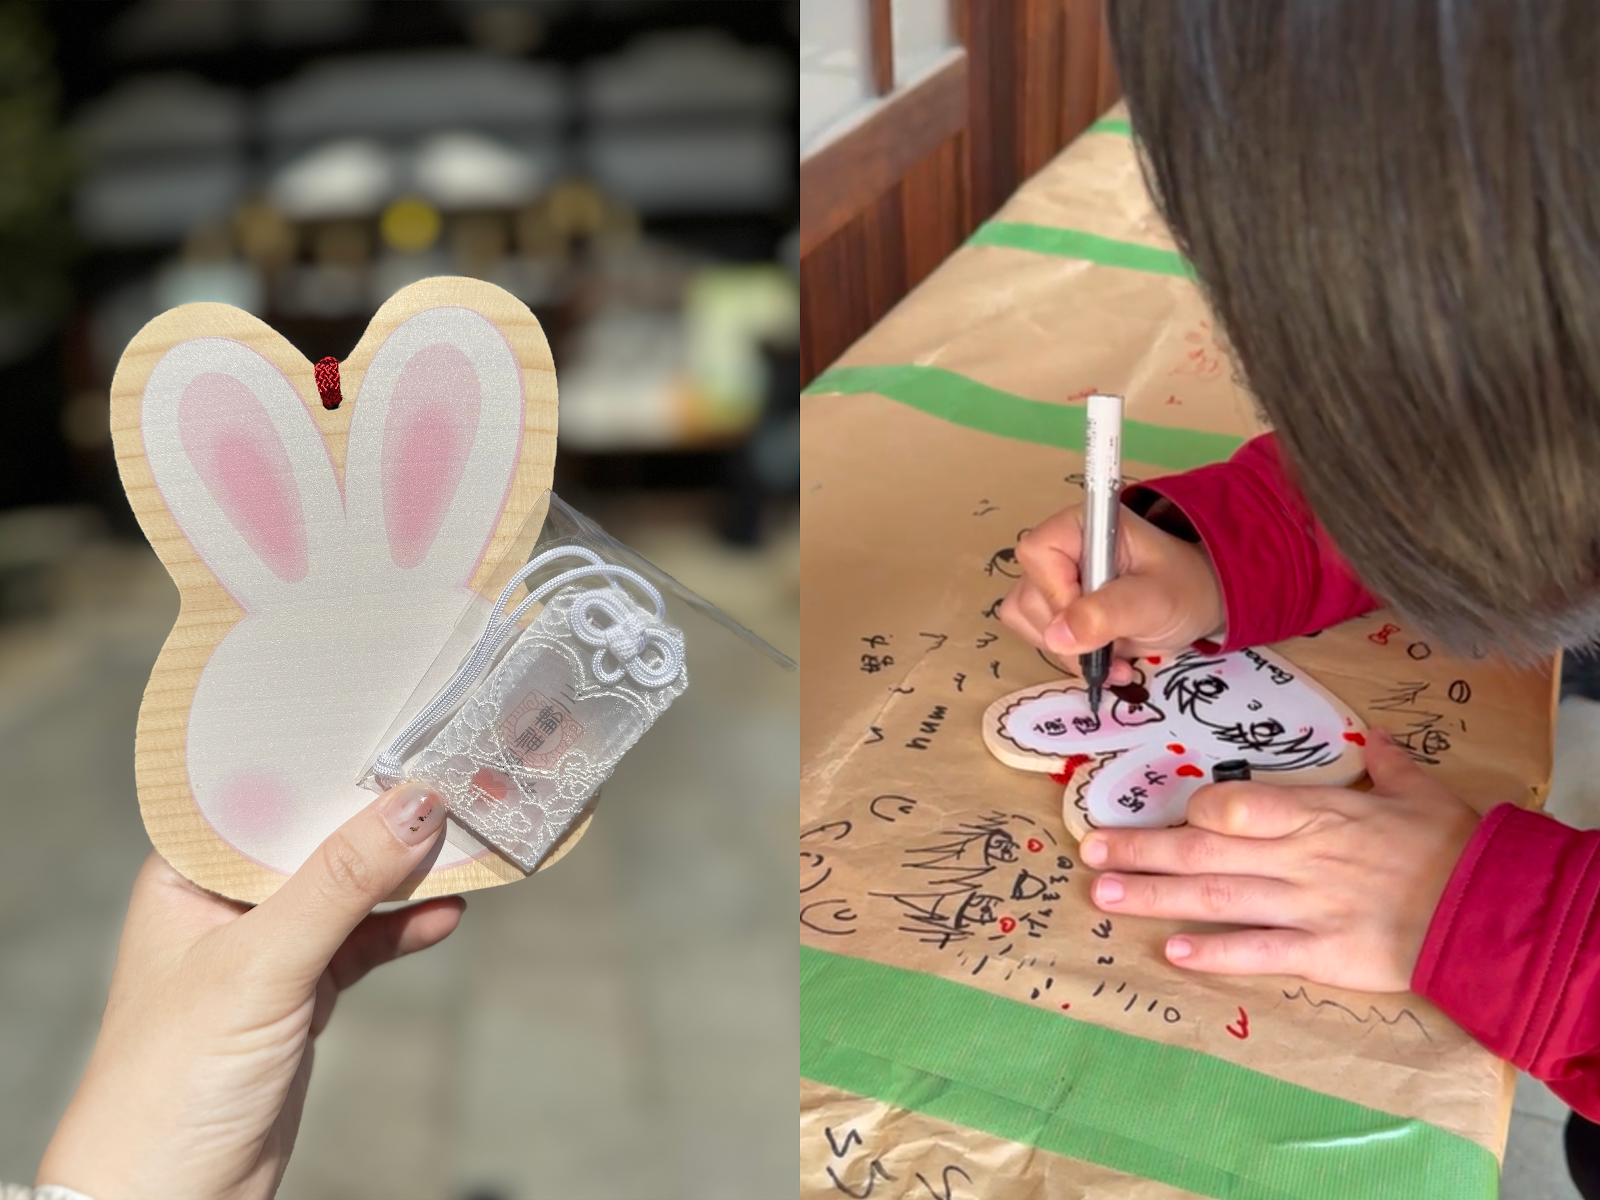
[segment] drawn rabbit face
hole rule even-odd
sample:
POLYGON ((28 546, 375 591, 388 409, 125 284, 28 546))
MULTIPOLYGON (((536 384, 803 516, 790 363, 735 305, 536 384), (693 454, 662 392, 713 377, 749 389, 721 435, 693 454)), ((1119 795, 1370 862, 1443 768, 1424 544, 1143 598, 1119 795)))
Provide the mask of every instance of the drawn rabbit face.
MULTIPOLYGON (((473 307, 425 307, 397 324, 370 358, 351 405, 342 476, 306 402, 278 366, 242 339, 198 336, 172 344, 149 371, 137 417, 143 453, 160 500, 190 548, 243 613, 204 659, 188 710, 182 756, 194 804, 216 835, 241 855, 279 875, 292 872, 331 831, 372 799, 355 782, 366 760, 475 596, 468 586, 499 524, 526 452, 537 449, 546 485, 553 446, 525 448, 524 366, 498 326, 473 307)), ((443 872, 468 860, 469 854, 445 844, 430 870, 443 872)), ((170 567, 173 558, 148 520, 146 526, 170 567)), ((172 655, 185 627, 182 617, 162 658, 172 655)))
POLYGON ((1218 762, 1241 759, 1274 782, 1348 783, 1361 775, 1363 728, 1348 709, 1288 663, 1267 651, 1247 649, 1234 653, 1210 655, 1191 649, 1168 661, 1149 659, 1131 684, 1111 688, 1098 718, 1091 712, 1084 687, 1056 683, 1015 693, 993 704, 985 718, 985 737, 992 751, 1008 764, 1068 777, 1094 757, 1111 756, 1082 791, 1083 804, 1090 825, 1161 826, 1182 823, 1190 794, 1209 780, 1211 768, 1218 762))

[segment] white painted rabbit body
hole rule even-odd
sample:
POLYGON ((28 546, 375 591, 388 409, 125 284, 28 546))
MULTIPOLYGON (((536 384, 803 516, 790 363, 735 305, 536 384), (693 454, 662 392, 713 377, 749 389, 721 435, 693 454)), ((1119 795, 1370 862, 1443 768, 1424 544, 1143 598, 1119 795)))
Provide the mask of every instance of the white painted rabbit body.
POLYGON ((1098 826, 1164 826, 1183 822, 1190 794, 1210 780, 1211 769, 1219 762, 1244 759, 1255 773, 1276 782, 1346 784, 1361 776, 1364 727, 1344 705, 1279 657, 1257 649, 1210 655, 1192 648, 1169 660, 1152 658, 1136 669, 1135 682, 1109 689, 1099 718, 1091 712, 1084 687, 1062 683, 1027 689, 997 701, 985 716, 984 734, 992 751, 1009 765, 1050 772, 1067 781, 1094 758, 1110 756, 1081 791, 1081 806, 1090 824, 1098 826))
MULTIPOLYGON (((331 831, 372 798, 355 783, 364 763, 475 596, 468 585, 502 514, 519 458, 525 403, 519 361, 496 326, 471 308, 439 307, 421 311, 398 326, 374 356, 354 400, 342 484, 311 414, 282 372, 245 344, 225 338, 195 338, 172 346, 151 372, 140 413, 144 450, 164 502, 195 551, 244 612, 204 665, 190 708, 185 756, 189 787, 206 822, 239 853, 277 873, 291 873, 331 831)), ((445 869, 467 860, 465 852, 446 844, 431 869, 445 869)))

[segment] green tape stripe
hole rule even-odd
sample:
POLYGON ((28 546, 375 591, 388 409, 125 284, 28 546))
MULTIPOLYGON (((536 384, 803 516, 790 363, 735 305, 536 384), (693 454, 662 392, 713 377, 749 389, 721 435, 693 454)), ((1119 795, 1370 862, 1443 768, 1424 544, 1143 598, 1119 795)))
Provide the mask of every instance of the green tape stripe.
MULTIPOLYGON (((906 364, 900 365, 835 367, 821 374, 806 390, 807 394, 876 394, 961 426, 1004 437, 1081 451, 1084 444, 1086 416, 1085 406, 1032 400, 990 387, 944 368, 906 364)), ((1240 437, 1182 429, 1129 420, 1123 427, 1123 455, 1127 460, 1180 470, 1226 459, 1243 443, 1240 437)))
POLYGON ((1128 120, 1108 117, 1095 122, 1085 131, 1091 133, 1112 133, 1131 136, 1132 131, 1131 124, 1128 120))
POLYGON ((1073 1019, 931 976, 801 947, 801 1074, 808 1079, 993 1135, 1222 1200, 1478 1200, 1496 1195, 1498 1168, 1494 1154, 1473 1142, 1429 1124, 1343 1101, 1186 1048, 1168 1046, 1073 1019))
POLYGON ((1191 279, 1195 277, 1191 266, 1178 252, 1104 237, 1075 230, 1023 223, 988 222, 977 229, 968 240, 968 245, 1005 247, 1040 254, 1087 261, 1106 266, 1191 279))

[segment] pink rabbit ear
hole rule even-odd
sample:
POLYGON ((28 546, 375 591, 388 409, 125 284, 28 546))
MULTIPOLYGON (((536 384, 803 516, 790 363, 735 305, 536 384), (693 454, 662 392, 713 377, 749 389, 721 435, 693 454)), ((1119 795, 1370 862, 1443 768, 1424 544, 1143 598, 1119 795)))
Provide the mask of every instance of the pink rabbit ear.
POLYGON ((1162 827, 1184 823, 1190 796, 1210 779, 1197 753, 1178 754, 1168 747, 1151 756, 1136 749, 1109 763, 1092 778, 1083 794, 1089 823, 1098 827, 1162 827))
POLYGON ((482 405, 480 379, 464 351, 445 342, 423 347, 405 363, 396 382, 382 439, 382 497, 384 525, 395 565, 408 569, 422 562, 439 533, 460 484, 478 428, 482 405))
POLYGON ((373 355, 355 397, 346 456, 346 504, 355 541, 377 569, 395 568, 408 573, 407 587, 420 587, 423 579, 458 587, 469 579, 495 531, 518 468, 525 422, 525 396, 520 362, 497 325, 473 309, 443 305, 413 314, 393 330, 373 355))
POLYGON ((149 374, 140 403, 140 435, 145 456, 164 505, 220 585, 248 612, 317 577, 335 560, 343 526, 343 505, 326 446, 298 392, 277 367, 248 346, 229 338, 205 337, 178 342, 165 352, 149 374))
POLYGON ((286 583, 299 583, 309 572, 309 556, 303 507, 286 449, 261 400, 238 378, 214 371, 196 374, 183 389, 176 409, 183 448, 197 475, 230 522, 274 576, 286 583))

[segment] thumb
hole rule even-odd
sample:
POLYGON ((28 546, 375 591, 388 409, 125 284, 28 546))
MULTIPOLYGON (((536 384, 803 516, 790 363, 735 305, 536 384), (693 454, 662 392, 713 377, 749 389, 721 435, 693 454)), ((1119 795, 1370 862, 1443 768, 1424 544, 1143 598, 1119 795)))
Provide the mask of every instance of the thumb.
POLYGON ((1403 793, 1415 787, 1418 781, 1429 783, 1429 778, 1407 751, 1395 742, 1390 734, 1382 730, 1369 728, 1366 734, 1365 765, 1375 791, 1388 794, 1403 793))
POLYGON ((1045 630, 1046 648, 1058 655, 1082 654, 1120 640, 1147 641, 1160 635, 1169 623, 1171 604, 1157 583, 1138 574, 1117 577, 1095 591, 1081 596, 1072 601, 1045 630))
POLYGON ((254 923, 254 953, 267 960, 261 964, 281 978, 313 982, 361 920, 396 890, 423 861, 445 825, 446 810, 439 796, 421 783, 406 783, 385 793, 331 834, 277 891, 240 920, 254 923))

